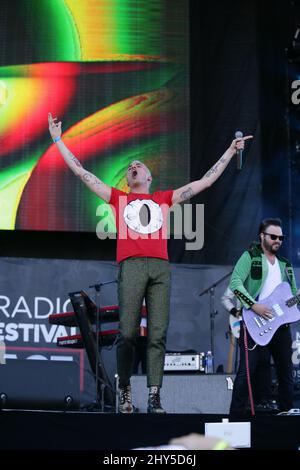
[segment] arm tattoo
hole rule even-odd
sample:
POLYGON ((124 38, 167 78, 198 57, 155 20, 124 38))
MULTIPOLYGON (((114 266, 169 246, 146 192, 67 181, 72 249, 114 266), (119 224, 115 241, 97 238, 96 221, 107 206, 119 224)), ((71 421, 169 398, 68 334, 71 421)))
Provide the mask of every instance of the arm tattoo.
POLYGON ((86 172, 81 177, 82 181, 86 183, 90 183, 94 185, 102 185, 103 183, 94 175, 92 173, 86 172))
POLYGON ((103 184, 101 180, 100 180, 95 176, 94 175, 93 184, 98 185, 99 185, 99 186, 103 184))
POLYGON ((93 175, 91 173, 87 172, 85 173, 81 176, 81 178, 82 180, 87 183, 91 181, 93 175))
POLYGON ((189 187, 189 188, 181 193, 180 196, 181 201, 184 201, 190 198, 194 195, 192 188, 189 187))
POLYGON ((77 167, 82 167, 82 166, 78 159, 70 152, 69 151, 69 156, 72 161, 74 162, 77 167))
POLYGON ((225 164, 227 161, 225 157, 221 157, 221 159, 208 171, 205 175, 205 177, 209 178, 212 174, 217 173, 218 169, 218 168, 221 164, 225 164))

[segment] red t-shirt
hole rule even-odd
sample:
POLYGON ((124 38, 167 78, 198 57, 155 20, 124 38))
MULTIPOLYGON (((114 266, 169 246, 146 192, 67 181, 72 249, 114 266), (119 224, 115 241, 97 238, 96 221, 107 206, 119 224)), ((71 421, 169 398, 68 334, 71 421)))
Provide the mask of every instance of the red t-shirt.
POLYGON ((146 194, 126 193, 112 187, 110 203, 115 210, 117 233, 117 263, 129 257, 148 257, 168 259, 167 246, 167 216, 169 208, 172 204, 173 190, 163 191, 158 191, 151 194, 146 194))

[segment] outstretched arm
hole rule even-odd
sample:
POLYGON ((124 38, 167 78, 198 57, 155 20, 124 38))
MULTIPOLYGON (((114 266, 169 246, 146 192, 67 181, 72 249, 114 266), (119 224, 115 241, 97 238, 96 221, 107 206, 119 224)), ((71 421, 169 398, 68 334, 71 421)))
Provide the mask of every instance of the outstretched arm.
POLYGON ((66 146, 61 139, 61 133, 62 135, 61 126, 62 122, 56 122, 57 119, 52 117, 51 113, 48 114, 49 131, 52 138, 60 152, 66 163, 76 176, 77 176, 85 183, 87 187, 95 193, 102 199, 109 203, 111 195, 111 187, 107 185, 98 178, 93 174, 84 169, 80 162, 78 160, 66 146))
POLYGON ((254 137, 250 135, 242 138, 234 139, 229 147, 221 157, 214 165, 200 180, 192 182, 174 191, 172 201, 173 204, 179 203, 187 200, 201 192, 212 185, 222 174, 229 163, 232 157, 236 154, 237 150, 244 149, 244 141, 254 137))

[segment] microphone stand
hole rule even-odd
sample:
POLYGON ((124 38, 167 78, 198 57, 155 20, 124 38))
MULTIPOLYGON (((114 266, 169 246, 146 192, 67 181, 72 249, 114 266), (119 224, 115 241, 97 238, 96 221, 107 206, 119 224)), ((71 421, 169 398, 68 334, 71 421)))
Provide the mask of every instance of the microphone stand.
MULTIPOLYGON (((95 294, 96 316, 96 363, 95 361, 96 378, 95 403, 98 404, 99 402, 99 395, 98 391, 99 381, 99 369, 101 362, 100 355, 101 357, 100 347, 100 343, 99 339, 101 332, 100 310, 101 306, 100 297, 101 287, 118 282, 116 280, 111 280, 113 281, 108 281, 88 286, 95 289, 95 294)), ((105 387, 109 385, 105 383, 101 379, 101 406, 100 408, 103 413, 104 411, 104 406, 105 402, 104 397, 105 391, 105 387)))
POLYGON ((213 359, 213 373, 214 371, 214 360, 215 356, 214 354, 215 350, 214 343, 214 321, 215 317, 218 313, 215 309, 215 288, 231 275, 233 271, 231 271, 225 275, 217 281, 203 291, 199 294, 197 295, 200 297, 205 294, 209 293, 210 295, 210 302, 209 300, 210 306, 210 343, 211 351, 213 359))

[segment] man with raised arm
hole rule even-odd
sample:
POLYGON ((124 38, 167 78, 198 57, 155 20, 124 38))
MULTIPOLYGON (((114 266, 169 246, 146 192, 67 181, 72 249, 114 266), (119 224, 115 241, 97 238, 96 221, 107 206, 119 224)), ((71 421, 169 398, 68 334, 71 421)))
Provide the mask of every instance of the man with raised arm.
POLYGON ((117 245, 117 260, 120 265, 118 288, 120 316, 120 335, 117 346, 117 364, 120 392, 119 413, 132 413, 134 409, 132 402, 130 379, 132 372, 134 356, 134 347, 140 323, 140 314, 143 298, 146 298, 148 335, 147 352, 147 385, 149 389, 148 406, 148 413, 165 414, 160 401, 160 389, 162 385, 166 337, 169 318, 170 272, 167 249, 166 224, 167 209, 174 204, 183 202, 211 186, 221 175, 238 149, 244 149, 244 141, 253 137, 249 136, 233 140, 230 146, 216 163, 200 180, 192 182, 176 190, 159 191, 149 194, 152 177, 150 170, 140 161, 134 161, 127 167, 127 180, 130 190, 128 194, 106 184, 93 174, 87 171, 61 140, 61 123, 48 114, 49 130, 52 138, 68 166, 94 193, 114 207, 115 211, 118 236, 117 245))

